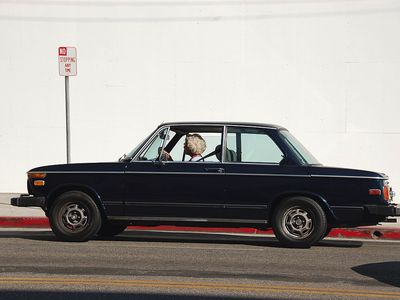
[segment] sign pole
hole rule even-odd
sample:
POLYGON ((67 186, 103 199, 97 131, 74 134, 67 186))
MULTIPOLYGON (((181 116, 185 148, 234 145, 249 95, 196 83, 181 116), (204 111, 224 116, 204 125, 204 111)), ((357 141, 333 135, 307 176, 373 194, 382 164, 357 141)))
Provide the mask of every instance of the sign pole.
POLYGON ((70 162, 70 116, 69 97, 69 76, 65 76, 65 97, 66 117, 66 144, 67 160, 67 164, 71 163, 70 162))
POLYGON ((66 144, 67 164, 71 163, 71 154, 70 131, 70 116, 69 81, 69 76, 77 76, 77 52, 75 47, 68 47, 62 46, 58 48, 58 55, 59 71, 59 75, 65 77, 65 93, 66 127, 66 144))

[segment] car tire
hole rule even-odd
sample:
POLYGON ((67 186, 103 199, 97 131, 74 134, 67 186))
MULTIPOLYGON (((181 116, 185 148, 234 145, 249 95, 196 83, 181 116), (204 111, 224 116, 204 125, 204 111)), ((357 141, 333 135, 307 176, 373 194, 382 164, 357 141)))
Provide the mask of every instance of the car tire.
POLYGON ((276 209, 272 217, 273 230, 275 235, 283 246, 295 248, 308 248, 310 247, 323 238, 327 230, 327 218, 322 208, 313 200, 308 197, 296 197, 288 198, 282 201, 276 209))
POLYGON ((327 227, 327 228, 323 236, 323 238, 327 237, 329 235, 333 228, 328 226, 327 227))
POLYGON ((121 223, 116 223, 105 220, 102 224, 101 228, 100 229, 97 234, 98 236, 105 237, 109 237, 117 235, 121 233, 127 228, 127 224, 121 223))
POLYGON ((60 240, 64 241, 81 242, 86 241, 93 237, 99 230, 101 225, 101 215, 98 207, 91 197, 85 193, 78 191, 69 191, 57 197, 50 209, 49 218, 51 228, 54 233, 60 240))

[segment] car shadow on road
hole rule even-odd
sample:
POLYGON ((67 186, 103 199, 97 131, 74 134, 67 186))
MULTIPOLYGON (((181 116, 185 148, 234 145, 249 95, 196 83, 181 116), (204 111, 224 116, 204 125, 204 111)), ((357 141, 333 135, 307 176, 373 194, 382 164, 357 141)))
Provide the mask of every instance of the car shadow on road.
MULTIPOLYGON (((247 235, 207 233, 191 232, 165 232, 143 231, 126 231, 122 234, 114 237, 105 238, 97 237, 96 240, 130 241, 145 242, 164 242, 187 243, 202 243, 225 244, 242 244, 246 245, 267 247, 284 248, 274 236, 247 235)), ((362 246, 362 242, 358 241, 352 241, 348 240, 344 241, 336 240, 325 240, 318 243, 316 246, 321 247, 357 248, 362 246)))
POLYGON ((255 246, 270 247, 282 247, 274 236, 267 237, 263 236, 254 236, 231 234, 224 234, 192 232, 171 232, 147 231, 129 230, 120 235, 112 237, 95 237, 96 240, 130 241, 141 242, 162 242, 185 243, 196 243, 219 244, 239 244, 255 246))
MULTIPOLYGON (((153 293, 127 292, 123 293, 115 292, 90 292, 54 291, 14 290, 9 289, 0 291, 2 299, 13 300, 27 299, 32 300, 55 300, 53 299, 62 300, 64 299, 69 300, 80 300, 84 299, 91 300, 105 299, 120 300, 129 300, 133 299, 138 300, 181 300, 185 299, 198 300, 218 300, 225 299, 229 300, 250 299, 263 299, 267 300, 278 299, 273 297, 249 297, 221 296, 189 295, 191 294, 163 293, 153 293)), ((285 298, 278 298, 283 299, 285 298)))
POLYGON ((371 263, 357 266, 352 268, 352 270, 362 275, 370 277, 380 282, 391 285, 396 287, 400 287, 400 262, 396 261, 391 261, 389 262, 371 263))
POLYGON ((322 247, 326 247, 345 248, 359 248, 363 246, 363 242, 362 241, 352 240, 331 240, 327 239, 329 240, 323 240, 316 244, 316 246, 322 247))
MULTIPOLYGON (((128 230, 119 235, 111 237, 95 237, 91 240, 100 241, 115 241, 138 242, 160 242, 189 243, 226 244, 238 244, 254 246, 277 248, 284 248, 274 236, 248 235, 244 235, 220 233, 182 232, 150 231, 128 230)), ((56 242, 60 242, 51 231, 13 231, 8 231, 0 232, 0 238, 8 238, 13 237, 31 240, 56 242)), ((359 241, 343 240, 323 240, 315 245, 314 247, 356 248, 360 247, 364 244, 359 241)))

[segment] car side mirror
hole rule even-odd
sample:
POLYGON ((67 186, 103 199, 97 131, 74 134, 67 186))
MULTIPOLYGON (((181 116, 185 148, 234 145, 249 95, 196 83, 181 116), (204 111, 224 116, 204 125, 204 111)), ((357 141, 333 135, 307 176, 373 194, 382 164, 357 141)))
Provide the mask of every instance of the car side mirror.
POLYGON ((126 154, 122 154, 124 155, 122 156, 118 159, 118 162, 124 162, 126 157, 128 156, 126 154))

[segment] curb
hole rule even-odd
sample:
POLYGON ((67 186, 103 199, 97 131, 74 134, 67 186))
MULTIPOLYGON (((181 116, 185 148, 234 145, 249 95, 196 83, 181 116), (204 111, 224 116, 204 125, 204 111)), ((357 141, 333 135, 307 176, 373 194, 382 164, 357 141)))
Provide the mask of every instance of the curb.
MULTIPOLYGON (((400 240, 400 228, 373 226, 368 227, 342 228, 332 229, 328 236, 329 237, 342 238, 357 238, 379 240, 400 240)), ((267 230, 259 230, 251 228, 215 228, 193 227, 186 227, 168 226, 162 225, 164 226, 129 226, 128 229, 139 230, 176 231, 186 232, 185 231, 197 232, 224 233, 255 234, 273 235, 273 231, 271 229, 267 230)), ((0 217, 0 227, 9 228, 50 228, 48 219, 44 217, 0 217)))

